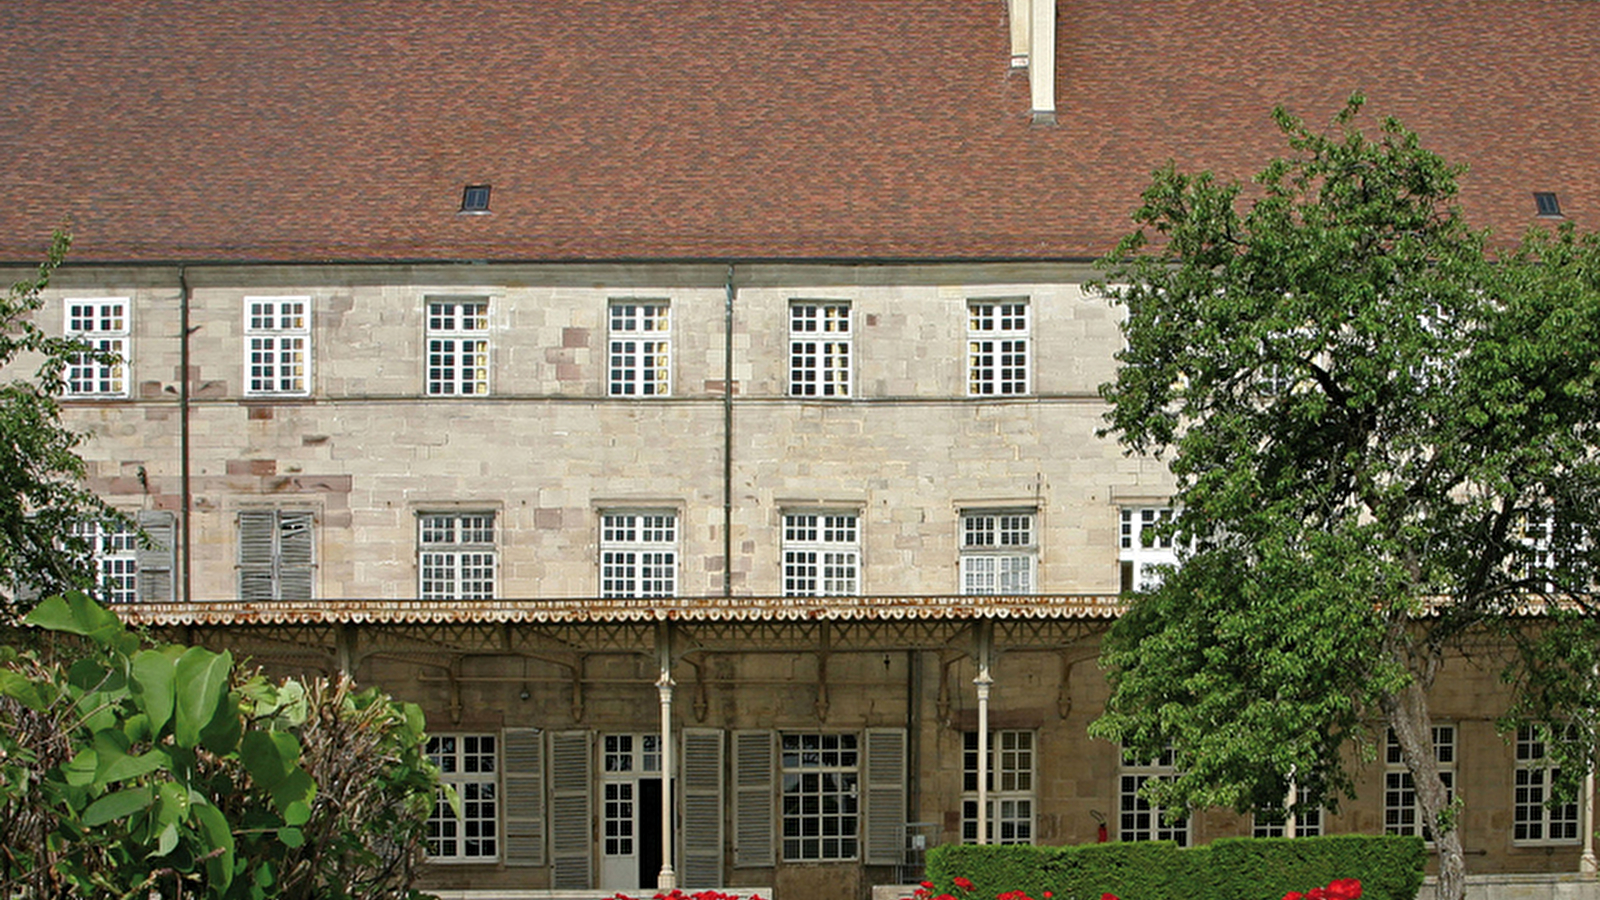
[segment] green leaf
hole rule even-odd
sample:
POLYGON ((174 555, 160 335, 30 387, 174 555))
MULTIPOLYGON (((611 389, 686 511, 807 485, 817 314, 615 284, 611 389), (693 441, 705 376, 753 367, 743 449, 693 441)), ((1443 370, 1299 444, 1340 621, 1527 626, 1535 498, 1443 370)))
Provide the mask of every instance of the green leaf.
POLYGON ((201 733, 219 713, 219 701, 224 695, 232 665, 231 655, 226 652, 219 654, 197 647, 191 647, 178 659, 175 670, 176 684, 174 737, 181 747, 193 747, 199 744, 201 733))
POLYGON ((34 682, 19 673, 8 670, 0 670, 0 694, 10 697, 29 709, 37 712, 42 711, 49 706, 54 692, 47 689, 47 685, 34 682))
POLYGON ((206 843, 203 852, 208 853, 214 850, 221 850, 220 854, 206 861, 208 876, 215 886, 225 888, 231 883, 234 871, 235 842, 229 823, 221 811, 213 805, 195 805, 194 811, 200 826, 200 832, 206 843))
POLYGON ((290 848, 297 848, 303 845, 305 841, 304 835, 300 829, 296 827, 285 827, 278 829, 277 835, 280 841, 286 846, 290 848))
POLYGON ((175 848, 178 842, 178 830, 175 823, 170 823, 165 824, 158 836, 155 856, 165 856, 175 848))
POLYGON ((83 817, 83 824, 90 827, 101 825, 122 818, 149 807, 152 801, 152 792, 149 786, 140 786, 119 791, 101 798, 90 805, 85 811, 83 817))
POLYGON ((150 721, 151 732, 159 734, 172 716, 175 703, 175 685, 176 669, 174 661, 164 654, 155 650, 144 650, 135 655, 132 662, 134 689, 150 721))
POLYGON ((102 646, 112 645, 115 638, 125 633, 125 628, 116 615, 81 592, 71 591, 66 594, 48 597, 24 618, 24 622, 43 629, 86 636, 102 646))

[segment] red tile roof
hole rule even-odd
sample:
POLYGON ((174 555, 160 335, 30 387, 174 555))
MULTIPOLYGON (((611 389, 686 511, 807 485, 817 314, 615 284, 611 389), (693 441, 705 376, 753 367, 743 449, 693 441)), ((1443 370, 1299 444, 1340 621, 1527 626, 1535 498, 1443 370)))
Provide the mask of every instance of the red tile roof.
POLYGON ((1150 170, 1167 160, 1246 177, 1284 147, 1267 117, 1274 103, 1326 122, 1354 89, 1366 92, 1371 113, 1397 115, 1446 157, 1471 164, 1462 199, 1472 222, 1512 238, 1535 221, 1533 191, 1553 191, 1580 226, 1600 229, 1600 4, 1591 0, 1163 0, 1059 0, 1056 128, 1030 125, 1027 74, 1010 70, 1005 0, 685 0, 645 5, 594 0, 475 0, 471 2, 168 0, 156 3, 62 3, 10 0, 0 7, 0 260, 34 260, 57 222, 71 222, 78 261, 401 259, 841 258, 1084 258, 1102 254, 1123 231, 1150 170), (490 215, 458 215, 464 184, 493 184, 490 215))

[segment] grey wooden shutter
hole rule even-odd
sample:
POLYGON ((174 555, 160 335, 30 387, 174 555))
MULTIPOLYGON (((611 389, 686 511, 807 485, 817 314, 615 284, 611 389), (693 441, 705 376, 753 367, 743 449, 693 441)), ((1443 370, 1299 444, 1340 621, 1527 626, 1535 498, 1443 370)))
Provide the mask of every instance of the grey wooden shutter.
POLYGON ((309 511, 278 511, 278 600, 310 600, 313 592, 314 546, 313 514, 309 511))
POLYGON ((590 735, 586 730, 555 733, 551 738, 551 845, 552 865, 551 886, 556 889, 588 889, 592 887, 592 875, 591 752, 590 735))
POLYGON ((505 863, 509 866, 545 866, 545 826, 543 734, 537 728, 505 728, 503 732, 504 762, 501 772, 503 793, 505 863))
POLYGON ((706 888, 722 886, 723 846, 723 790, 724 744, 722 731, 717 729, 685 729, 682 733, 682 751, 681 788, 683 799, 681 837, 681 885, 686 888, 706 888))
POLYGON ((734 732, 735 832, 734 867, 766 867, 774 865, 774 733, 766 730, 734 732))
POLYGON ((238 514, 238 535, 239 599, 245 601, 270 601, 276 598, 276 582, 275 575, 277 514, 271 510, 245 510, 238 514))
POLYGON ((175 516, 169 511, 146 510, 138 512, 137 523, 149 542, 140 542, 135 552, 136 566, 136 589, 138 601, 142 603, 165 603, 173 601, 174 591, 173 577, 175 537, 175 516))
POLYGON ((873 728, 866 730, 865 739, 866 745, 864 850, 866 863, 870 865, 897 865, 903 862, 905 811, 905 778, 906 734, 903 729, 873 728))

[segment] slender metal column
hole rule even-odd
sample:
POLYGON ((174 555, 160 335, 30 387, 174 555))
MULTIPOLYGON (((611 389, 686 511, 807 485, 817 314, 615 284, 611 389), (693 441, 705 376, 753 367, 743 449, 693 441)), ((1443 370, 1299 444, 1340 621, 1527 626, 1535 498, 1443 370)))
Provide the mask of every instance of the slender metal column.
POLYGON ((988 709, 991 689, 994 682, 990 671, 991 637, 990 622, 980 621, 977 626, 978 632, 978 674, 974 681, 977 693, 978 705, 977 792, 977 827, 976 844, 988 845, 988 810, 989 748, 988 709))
POLYGON ((1581 809, 1581 826, 1584 837, 1584 846, 1579 865, 1580 873, 1592 876, 1600 873, 1600 863, 1597 859, 1595 848, 1595 800, 1596 780, 1593 766, 1586 775, 1583 784, 1583 797, 1581 809))
POLYGON ((658 875, 658 890, 671 891, 677 887, 676 874, 673 867, 673 815, 674 793, 672 786, 674 767, 672 721, 672 710, 674 682, 671 676, 671 637, 669 624, 661 623, 658 627, 658 651, 660 674, 656 683, 660 702, 660 733, 662 777, 662 797, 661 802, 662 866, 658 875))

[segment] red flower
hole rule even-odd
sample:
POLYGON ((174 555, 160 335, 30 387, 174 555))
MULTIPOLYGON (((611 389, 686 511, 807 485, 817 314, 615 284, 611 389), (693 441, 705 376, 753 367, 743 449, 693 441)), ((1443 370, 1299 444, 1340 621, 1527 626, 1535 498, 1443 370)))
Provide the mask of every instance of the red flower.
POLYGON ((920 883, 921 887, 931 890, 936 886, 930 881, 923 881, 920 883))
POLYGON ((1053 892, 1047 890, 1042 893, 1044 900, 1050 900, 1054 897, 1053 892))
POLYGON ((1115 894, 1107 892, 1102 894, 1100 900, 1119 900, 1115 894))
POLYGON ((1285 894, 1283 900, 1302 900, 1303 894, 1297 891, 1290 891, 1285 894))
POLYGON ((955 887, 964 891, 970 891, 974 889, 974 884, 968 879, 962 876, 957 876, 951 880, 955 887))
POLYGON ((1330 883, 1327 888, 1326 893, 1329 900, 1359 900, 1362 894, 1362 886, 1359 880, 1351 878, 1336 880, 1330 883))

